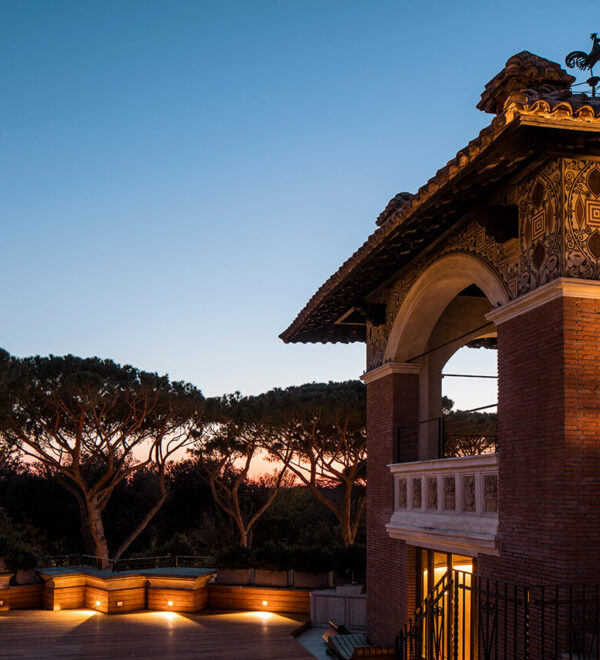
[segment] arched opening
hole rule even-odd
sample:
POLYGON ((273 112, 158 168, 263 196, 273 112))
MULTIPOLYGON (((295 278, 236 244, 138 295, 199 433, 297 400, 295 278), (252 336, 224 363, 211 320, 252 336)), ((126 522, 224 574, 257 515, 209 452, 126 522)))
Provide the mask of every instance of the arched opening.
POLYGON ((419 426, 411 431, 418 434, 419 461, 443 457, 445 453, 442 408, 442 374, 445 365, 458 350, 469 345, 493 345, 497 333, 494 324, 486 320, 486 314, 493 308, 508 302, 507 292, 499 276, 486 264, 476 257, 465 254, 452 254, 441 258, 429 267, 418 279, 405 298, 394 323, 386 351, 386 361, 419 363, 419 426))
POLYGON ((444 365, 442 371, 442 412, 440 456, 445 458, 495 453, 497 446, 497 408, 498 392, 497 369, 497 342, 494 336, 470 342, 457 350, 444 365))

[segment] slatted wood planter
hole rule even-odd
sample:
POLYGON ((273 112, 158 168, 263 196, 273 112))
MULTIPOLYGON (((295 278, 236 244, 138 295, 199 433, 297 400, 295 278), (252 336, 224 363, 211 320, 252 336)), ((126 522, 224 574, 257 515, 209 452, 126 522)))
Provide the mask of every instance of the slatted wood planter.
POLYGON ((44 585, 43 596, 43 604, 45 608, 54 610, 71 609, 77 609, 85 607, 85 597, 86 575, 79 573, 74 573, 53 577, 47 580, 44 585))
POLYGON ((187 579, 161 576, 148 578, 147 592, 148 596, 147 609, 156 610, 184 612, 196 612, 206 607, 208 600, 207 583, 211 576, 205 575, 187 579))
POLYGON ((43 587, 43 606, 48 609, 57 610, 87 608, 109 614, 132 612, 147 609, 180 612, 196 612, 206 607, 208 599, 206 584, 212 576, 210 572, 199 575, 181 575, 133 574, 129 573, 102 575, 82 573, 42 574, 46 581, 43 587))
MULTIPOLYGON (((32 584, 30 585, 11 586, 8 590, 8 606, 11 610, 20 609, 38 609, 42 607, 43 603, 43 584, 32 584)), ((0 600, 2 600, 2 592, 0 592, 0 600)))
POLYGON ((146 578, 142 575, 115 575, 106 578, 91 576, 87 576, 85 592, 85 606, 106 613, 115 613, 136 611, 146 609, 146 578))
POLYGON ((208 588, 208 606, 212 609, 220 609, 262 611, 298 613, 308 614, 310 610, 310 590, 267 588, 210 584, 208 588))
POLYGON ((151 610, 186 612, 196 612, 207 607, 208 595, 206 588, 194 590, 156 588, 154 589, 148 589, 148 601, 147 608, 151 610))
POLYGON ((107 589, 94 587, 87 585, 85 591, 85 607, 109 614, 142 610, 146 608, 146 590, 144 585, 122 589, 107 589))

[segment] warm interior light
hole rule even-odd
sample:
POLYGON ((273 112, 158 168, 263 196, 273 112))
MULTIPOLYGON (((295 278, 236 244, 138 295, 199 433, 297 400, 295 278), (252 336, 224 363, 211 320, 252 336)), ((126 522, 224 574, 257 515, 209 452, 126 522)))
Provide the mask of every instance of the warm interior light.
POLYGON ((264 600, 263 599, 262 604, 263 606, 267 606, 268 605, 268 601, 264 600))
POLYGON ((170 602, 169 600, 167 604, 169 607, 173 606, 173 601, 170 600, 170 602))
POLYGON ((96 600, 95 604, 98 608, 99 607, 101 606, 101 602, 100 600, 96 600))

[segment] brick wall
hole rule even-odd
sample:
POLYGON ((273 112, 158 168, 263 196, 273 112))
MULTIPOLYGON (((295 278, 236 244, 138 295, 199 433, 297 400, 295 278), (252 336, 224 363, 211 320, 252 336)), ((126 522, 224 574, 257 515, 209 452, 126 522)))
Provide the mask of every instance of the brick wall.
POLYGON ((479 563, 480 573, 508 580, 530 584, 536 582, 557 583, 587 580, 600 582, 600 489, 598 483, 600 476, 600 301, 560 297, 498 326, 500 495, 499 510, 500 558, 481 557, 479 563))
POLYGON ((418 419, 418 376, 413 374, 391 374, 367 384, 367 422, 368 466, 367 511, 367 632, 373 644, 391 644, 407 616, 415 608, 416 572, 416 550, 401 541, 391 539, 386 532, 385 525, 391 517, 393 505, 393 480, 387 465, 395 460, 394 446, 399 427, 403 430, 400 453, 402 460, 418 460, 418 437, 416 423, 418 419), (415 432, 409 432, 412 424, 415 432))

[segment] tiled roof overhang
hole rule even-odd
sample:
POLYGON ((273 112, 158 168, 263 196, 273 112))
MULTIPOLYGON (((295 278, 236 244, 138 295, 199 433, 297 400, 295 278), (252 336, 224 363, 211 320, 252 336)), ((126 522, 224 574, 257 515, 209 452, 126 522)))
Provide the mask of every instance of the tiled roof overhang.
POLYGON ((337 320, 354 307, 362 307, 370 294, 387 280, 435 245, 437 241, 471 212, 484 206, 492 193, 502 184, 532 163, 551 156, 576 150, 580 154, 586 152, 600 154, 600 107, 583 95, 571 96, 567 102, 563 95, 543 94, 543 90, 528 90, 510 96, 502 113, 430 180, 408 201, 388 217, 368 239, 317 291, 291 324, 279 337, 285 342, 353 342, 365 340, 365 326, 336 324, 337 320))

